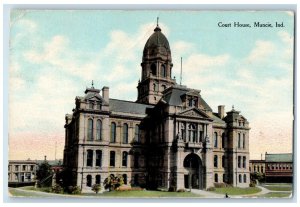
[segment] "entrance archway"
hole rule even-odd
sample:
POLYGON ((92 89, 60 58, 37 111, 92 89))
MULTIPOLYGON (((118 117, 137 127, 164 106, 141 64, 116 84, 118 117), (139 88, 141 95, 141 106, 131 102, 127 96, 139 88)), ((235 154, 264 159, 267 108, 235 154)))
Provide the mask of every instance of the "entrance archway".
POLYGON ((194 189, 203 189, 203 171, 202 162, 198 155, 194 154, 190 154, 185 157, 183 165, 185 170, 184 178, 184 182, 185 188, 189 189, 193 188, 194 189))

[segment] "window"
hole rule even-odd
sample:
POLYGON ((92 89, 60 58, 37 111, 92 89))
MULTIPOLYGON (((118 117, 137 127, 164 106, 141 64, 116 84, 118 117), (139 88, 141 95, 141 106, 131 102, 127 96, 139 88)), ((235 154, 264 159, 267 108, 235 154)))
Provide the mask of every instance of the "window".
POLYGON ((216 131, 214 134, 214 148, 217 148, 218 146, 218 135, 216 131))
POLYGON ((93 140, 93 120, 92 119, 88 119, 88 138, 87 139, 89 140, 93 140))
POLYGON ((135 125, 135 142, 140 142, 140 132, 139 125, 135 125))
POLYGON ((242 134, 238 133, 238 148, 241 148, 241 135, 242 134))
POLYGON ((102 124, 101 120, 97 120, 96 129, 96 138, 97 140, 101 140, 101 136, 102 124))
POLYGON ((214 180, 217 184, 218 180, 218 174, 216 172, 214 176, 214 180))
POLYGON ((223 154, 222 159, 222 166, 224 169, 225 165, 225 156, 223 154))
POLYGON ((243 168, 246 168, 246 156, 243 156, 243 168))
POLYGON ((156 76, 156 64, 153 63, 151 66, 151 71, 152 75, 156 76))
POLYGON ((241 156, 238 156, 238 168, 241 168, 241 156))
POLYGON ((226 142, 225 137, 225 133, 222 133, 222 148, 225 148, 225 140, 226 142))
POLYGON ((128 143, 128 125, 125 123, 123 126, 123 143, 126 144, 128 143))
POLYGON ((93 163, 93 150, 87 150, 87 164, 85 165, 92 167, 93 163))
POLYGON ((139 166, 139 155, 140 154, 136 153, 134 155, 134 168, 138 168, 139 166))
POLYGON ((245 184, 247 181, 247 177, 245 173, 243 177, 244 179, 243 178, 245 184))
POLYGON ((122 165, 123 167, 127 167, 127 164, 128 152, 125 152, 125 150, 122 154, 122 165))
POLYGON ((92 185, 92 176, 91 175, 87 175, 86 179, 86 181, 87 179, 86 186, 91 187, 92 185))
POLYGON ((15 165, 15 171, 19 171, 19 166, 17 165, 15 165))
POLYGON ((165 65, 161 65, 161 75, 162 77, 166 77, 166 69, 165 65))
POLYGON ((256 172, 256 166, 254 166, 254 172, 256 172))
POLYGON ((214 155, 214 167, 216 167, 217 169, 218 165, 218 156, 216 155, 214 155))
POLYGON ((134 184, 137 185, 139 184, 139 175, 137 174, 135 174, 134 179, 134 184))
POLYGON ((153 91, 157 91, 157 84, 153 83, 153 91))
POLYGON ((196 136, 197 138, 196 133, 196 126, 194 124, 190 124, 188 130, 189 142, 196 142, 196 136))
POLYGON ((94 107, 94 103, 93 102, 89 102, 89 109, 93 109, 94 107))
POLYGON ((96 184, 100 184, 101 182, 101 176, 100 175, 96 175, 96 184))
POLYGON ((102 151, 100 150, 96 150, 96 166, 101 167, 102 165, 102 151))
POLYGON ((123 181, 126 186, 127 183, 127 175, 125 174, 123 174, 123 181))
POLYGON ((245 134, 243 134, 243 149, 245 149, 245 134))
POLYGON ((227 182, 226 181, 226 176, 227 175, 223 174, 223 183, 227 182))
POLYGON ((242 183, 242 176, 243 175, 239 174, 239 183, 242 183))
POLYGON ((111 133, 110 142, 115 143, 116 141, 116 125, 113 121, 111 124, 111 133))
POLYGON ((26 171, 26 165, 23 165, 22 168, 23 171, 26 171))
POLYGON ((164 85, 162 85, 162 90, 163 92, 166 88, 166 86, 164 85))
POLYGON ((192 107, 193 105, 193 99, 191 98, 188 99, 189 105, 189 107, 192 107))
POLYGON ((263 166, 261 166, 261 173, 263 173, 263 166))
POLYGON ((33 171, 34 169, 34 165, 31 165, 30 167, 30 171, 33 171))
POLYGON ((195 98, 191 101, 193 102, 192 105, 196 107, 198 106, 198 100, 199 99, 195 98))
POLYGON ((115 167, 115 151, 110 151, 110 165, 111 167, 115 167))

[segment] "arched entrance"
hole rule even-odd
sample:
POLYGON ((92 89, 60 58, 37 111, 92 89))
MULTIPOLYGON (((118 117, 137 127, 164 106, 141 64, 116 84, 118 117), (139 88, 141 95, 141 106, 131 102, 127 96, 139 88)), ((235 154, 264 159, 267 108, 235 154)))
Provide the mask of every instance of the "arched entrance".
POLYGON ((203 187, 203 172, 202 162, 198 155, 194 154, 190 154, 185 157, 183 165, 184 165, 185 172, 184 175, 184 182, 185 188, 189 189, 193 188, 194 189, 202 189, 203 187))

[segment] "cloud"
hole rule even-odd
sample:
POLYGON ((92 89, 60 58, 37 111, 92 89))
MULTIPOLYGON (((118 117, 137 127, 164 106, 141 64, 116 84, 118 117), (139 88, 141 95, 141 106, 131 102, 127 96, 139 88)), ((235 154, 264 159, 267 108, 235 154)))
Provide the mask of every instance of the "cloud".
POLYGON ((259 62, 268 60, 268 59, 273 53, 275 49, 276 51, 276 46, 271 41, 267 41, 260 40, 256 41, 254 49, 250 52, 250 54, 247 59, 247 61, 251 64, 253 64, 259 62))

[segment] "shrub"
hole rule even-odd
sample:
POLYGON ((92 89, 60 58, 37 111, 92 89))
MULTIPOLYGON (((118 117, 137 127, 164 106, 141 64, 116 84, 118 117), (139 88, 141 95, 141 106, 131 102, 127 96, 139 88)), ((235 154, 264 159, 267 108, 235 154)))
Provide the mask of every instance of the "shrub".
POLYGON ((123 176, 121 175, 114 176, 112 173, 111 175, 107 177, 104 181, 104 187, 105 189, 109 189, 109 191, 115 190, 116 189, 122 185, 124 184, 123 176))
POLYGON ((59 185, 54 185, 53 187, 52 185, 51 192, 56 193, 58 194, 63 193, 63 188, 59 185))
POLYGON ((217 188, 222 188, 227 187, 229 186, 225 183, 214 183, 214 187, 217 188))
POLYGON ((185 192, 185 189, 178 189, 177 192, 185 192))
POLYGON ((249 187, 256 187, 256 183, 255 182, 251 182, 249 185, 249 187))
POLYGON ((176 192, 176 187, 174 186, 170 186, 172 187, 169 187, 168 191, 171 192, 176 192))
POLYGON ((206 191, 215 191, 215 187, 210 187, 206 189, 208 190, 206 191))
POLYGON ((92 186, 92 190, 97 194, 101 189, 101 185, 99 184, 95 184, 92 186))
POLYGON ((79 186, 68 186, 67 191, 67 193, 72 194, 81 194, 81 190, 79 186))

